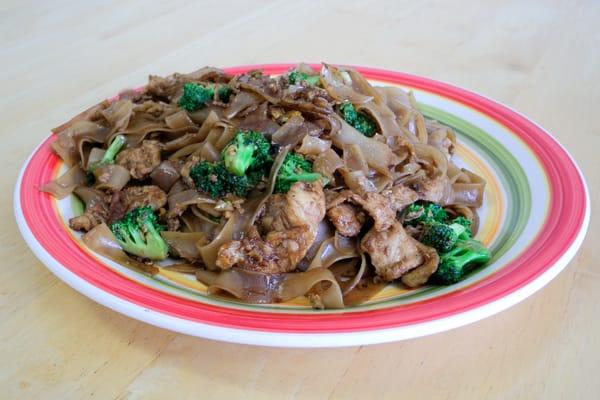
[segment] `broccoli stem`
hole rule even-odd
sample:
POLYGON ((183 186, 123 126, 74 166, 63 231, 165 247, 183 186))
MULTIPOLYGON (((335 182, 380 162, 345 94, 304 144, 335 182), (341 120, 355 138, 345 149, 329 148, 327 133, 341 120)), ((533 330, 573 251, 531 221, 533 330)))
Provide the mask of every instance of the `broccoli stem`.
POLYGON ((97 162, 90 165, 87 169, 91 172, 102 166, 114 163, 115 158, 118 153, 126 143, 126 139, 124 135, 117 135, 113 140, 104 154, 101 160, 97 162))

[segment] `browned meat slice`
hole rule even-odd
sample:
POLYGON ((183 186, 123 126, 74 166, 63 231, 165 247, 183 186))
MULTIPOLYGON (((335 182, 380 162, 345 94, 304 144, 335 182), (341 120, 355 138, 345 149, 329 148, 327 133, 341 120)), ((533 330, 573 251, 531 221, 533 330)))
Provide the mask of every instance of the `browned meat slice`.
POLYGON ((449 193, 452 189, 449 183, 446 175, 420 182, 415 185, 415 189, 420 199, 440 204, 444 206, 449 193))
POLYGON ((378 231, 373 228, 365 235, 361 242, 361 246, 362 250, 369 254, 373 265, 377 274, 386 280, 391 281, 400 277, 407 272, 425 263, 427 254, 424 251, 424 246, 407 234, 402 226, 400 222, 394 222, 389 229, 382 231, 378 231))
POLYGON ((157 186, 151 185, 144 186, 132 186, 127 188, 122 191, 120 200, 125 207, 126 213, 138 207, 149 206, 156 210, 164 206, 167 201, 167 196, 165 192, 157 186))
POLYGON ((430 247, 424 245, 418 242, 418 245, 426 261, 422 265, 402 275, 401 280, 406 286, 413 288, 421 286, 426 283, 431 276, 437 269, 439 262, 439 256, 436 250, 430 247))
POLYGON ((344 236, 351 237, 358 235, 366 219, 365 214, 355 206, 346 202, 333 207, 332 207, 327 210, 327 215, 339 233, 344 236))
POLYGON ((393 187, 389 189, 384 190, 381 194, 388 199, 392 208, 396 211, 400 211, 410 204, 418 200, 419 196, 415 191, 406 186, 402 185, 398 185, 393 187))
POLYGON ((195 188, 195 185, 192 179, 189 174, 191 169, 197 164, 200 160, 199 156, 194 155, 194 156, 189 157, 182 167, 180 172, 182 180, 187 186, 191 188, 195 188))
POLYGON ((229 242, 220 247, 216 264, 219 268, 226 269, 236 266, 242 268, 267 273, 278 273, 292 271, 303 258, 316 238, 318 225, 325 215, 325 199, 320 183, 309 183, 299 182, 294 184, 286 194, 278 194, 271 196, 265 207, 264 217, 257 224, 266 235, 263 240, 255 226, 250 231, 242 240, 229 242))
POLYGON ((363 197, 349 190, 346 190, 339 193, 339 195, 328 202, 327 207, 329 209, 344 203, 345 202, 350 202, 359 206, 373 218, 374 222, 374 227, 376 231, 386 230, 395 221, 396 211, 390 205, 390 201, 382 195, 377 193, 366 193, 363 197))
POLYGON ((107 221, 109 214, 109 210, 107 204, 103 201, 94 201, 89 203, 85 210, 84 214, 70 219, 69 224, 72 229, 80 231, 88 231, 97 225, 107 221))
POLYGON ((161 162, 161 151, 159 142, 152 140, 146 140, 138 147, 125 149, 118 154, 116 158, 116 163, 128 169, 132 177, 139 180, 146 178, 161 162))

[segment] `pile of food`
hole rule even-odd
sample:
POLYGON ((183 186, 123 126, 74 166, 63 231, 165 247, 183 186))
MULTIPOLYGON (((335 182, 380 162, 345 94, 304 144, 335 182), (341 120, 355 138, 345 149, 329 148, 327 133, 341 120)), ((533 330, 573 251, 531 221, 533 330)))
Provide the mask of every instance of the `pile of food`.
POLYGON ((71 229, 86 232, 82 239, 91 249, 125 265, 155 274, 161 268, 195 275, 214 294, 226 294, 247 302, 273 303, 305 295, 316 308, 338 308, 366 301, 390 281, 413 289, 427 283, 452 284, 462 279, 472 267, 489 261, 490 254, 483 244, 472 237, 478 226, 477 208, 482 204, 485 182, 481 177, 452 163, 457 138, 450 128, 422 116, 412 94, 395 87, 373 86, 355 69, 322 64, 319 71, 301 63, 281 76, 270 76, 256 70, 234 76, 210 66, 189 74, 176 74, 166 77, 151 76, 144 89, 122 92, 116 101, 103 101, 52 131, 57 135, 51 147, 71 169, 41 189, 61 199, 73 193, 85 203, 85 211, 70 220, 71 229))

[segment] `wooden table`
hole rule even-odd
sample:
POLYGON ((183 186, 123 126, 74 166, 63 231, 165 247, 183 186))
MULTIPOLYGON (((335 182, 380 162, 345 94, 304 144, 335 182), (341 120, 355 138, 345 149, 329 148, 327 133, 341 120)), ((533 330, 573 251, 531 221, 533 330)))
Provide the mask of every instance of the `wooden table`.
MULTIPOLYGON (((600 200, 600 129, 596 120, 600 101, 600 5, 595 1, 539 2, 508 0, 496 3, 474 0, 458 2, 408 1, 367 2, 346 0, 321 3, 305 1, 219 2, 85 2, 65 1, 45 2, 4 0, 0 5, 0 52, 2 85, 0 158, 2 162, 0 227, 0 398, 13 399, 131 398, 138 399, 195 398, 209 399, 258 398, 413 399, 553 398, 578 399, 600 398, 598 363, 600 359, 600 276, 598 265, 600 230, 594 218, 584 245, 567 270, 537 294, 507 311, 478 323, 441 334, 392 344, 337 349, 291 350, 235 345, 181 335, 141 323, 111 311, 82 296, 54 277, 28 250, 15 225, 11 197, 18 169, 37 143, 48 134, 49 129, 92 104, 124 88, 144 83, 147 75, 190 71, 207 64, 219 66, 278 61, 324 61, 375 66, 421 74, 470 88, 512 106, 542 124, 558 138, 574 156, 585 173, 593 199, 600 200)), ((592 208, 597 216, 598 202, 592 208)))

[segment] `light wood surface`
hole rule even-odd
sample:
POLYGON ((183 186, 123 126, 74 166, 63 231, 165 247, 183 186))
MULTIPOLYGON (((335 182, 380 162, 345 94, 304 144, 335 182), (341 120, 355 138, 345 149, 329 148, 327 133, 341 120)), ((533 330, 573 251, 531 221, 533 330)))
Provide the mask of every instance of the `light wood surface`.
POLYGON ((12 211, 12 193, 17 173, 27 155, 52 127, 120 89, 144 83, 149 73, 187 72, 208 64, 218 66, 281 61, 322 61, 375 66, 421 74, 469 88, 514 107, 551 131, 578 161, 587 178, 593 201, 600 198, 600 131, 596 120, 600 103, 600 3, 593 1, 392 1, 372 2, 343 0, 320 3, 300 0, 249 2, 239 0, 214 2, 72 1, 5 1, 0 2, 0 74, 3 94, 0 100, 0 159, 3 167, 0 176, 0 266, 0 398, 13 399, 115 399, 222 399, 245 398, 284 399, 506 399, 600 399, 598 368, 600 357, 600 296, 598 202, 593 202, 592 223, 584 245, 570 266, 545 288, 517 306, 478 323, 441 334, 392 344, 338 349, 292 350, 233 345, 181 335, 141 323, 106 309, 67 287, 38 262, 18 233, 12 211))

